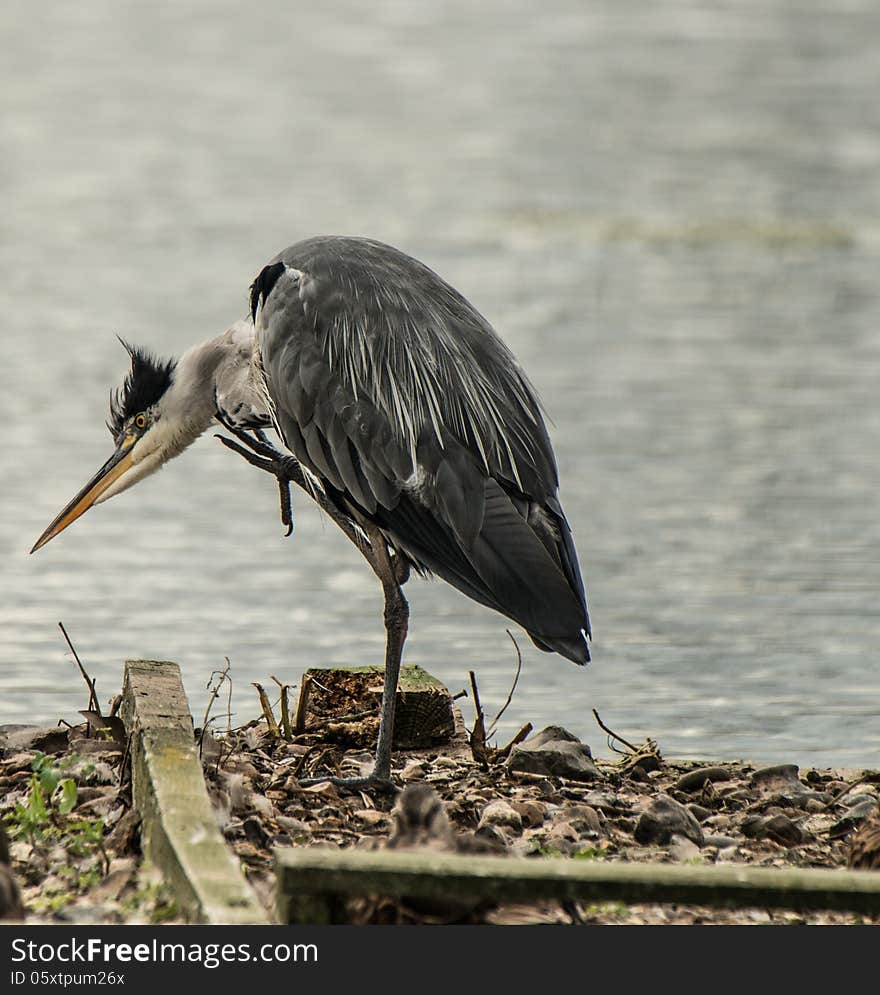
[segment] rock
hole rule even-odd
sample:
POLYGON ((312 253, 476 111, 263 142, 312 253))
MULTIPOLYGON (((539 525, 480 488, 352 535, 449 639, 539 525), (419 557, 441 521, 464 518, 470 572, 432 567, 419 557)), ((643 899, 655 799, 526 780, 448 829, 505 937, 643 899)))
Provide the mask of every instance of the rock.
POLYGON ((274 817, 274 807, 271 802, 263 795, 258 792, 253 792, 249 799, 251 805, 256 812, 264 818, 270 819, 274 817))
POLYGON ((109 785, 118 783, 117 771, 106 762, 91 758, 84 758, 71 764, 66 773, 74 779, 79 786, 109 785))
POLYGON ((801 786, 798 777, 799 766, 792 764, 784 764, 763 768, 754 772, 750 780, 751 785, 765 793, 780 792, 801 786))
POLYGON ((424 779, 426 775, 426 768, 424 764, 416 760, 410 760, 404 767, 400 774, 401 780, 405 783, 424 779))
POLYGON ((111 788, 102 795, 98 795, 81 803, 78 802, 75 809, 76 815, 83 818, 93 818, 97 816, 106 816, 116 804, 117 798, 117 793, 115 789, 111 788))
POLYGON ((118 858, 111 861, 109 872, 95 889, 91 890, 88 900, 102 904, 106 902, 117 902, 125 888, 134 883, 137 867, 137 863, 134 858, 118 858))
POLYGON ((634 839, 644 845, 652 844, 667 845, 674 834, 682 835, 702 847, 704 837, 700 825, 686 807, 669 796, 661 794, 657 796, 640 816, 634 830, 634 839))
POLYGON ((672 859, 678 862, 684 862, 693 860, 700 857, 700 847, 690 839, 681 835, 673 834, 670 840, 669 852, 672 859))
POLYGON ((48 754, 55 754, 67 750, 69 739, 68 728, 56 726, 50 727, 42 727, 11 724, 0 727, 0 749, 4 752, 35 752, 39 751, 48 754))
POLYGON ((476 839, 484 841, 486 845, 499 852, 507 848, 508 842, 503 832, 499 827, 489 824, 477 829, 474 835, 476 839))
POLYGON ((512 802, 512 807, 518 812, 521 817, 523 825, 528 828, 532 828, 540 826, 544 823, 546 814, 546 807, 543 803, 531 800, 519 800, 512 802))
POLYGON ((731 772, 723 767, 711 766, 691 771, 681 776, 673 786, 678 790, 688 793, 701 791, 706 783, 727 781, 731 780, 731 772))
POLYGON ((564 854, 571 854, 578 848, 580 841, 580 834, 570 822, 562 821, 553 824, 543 838, 545 848, 558 851, 564 854))
POLYGON ((715 862, 719 864, 724 863, 738 862, 739 852, 738 845, 724 847, 718 851, 715 862))
POLYGON ((697 820, 697 821, 702 823, 712 815, 712 811, 702 806, 694 803, 690 803, 686 806, 690 812, 697 820))
POLYGON ((708 817, 703 824, 704 828, 709 828, 721 830, 730 828, 733 824, 733 820, 730 815, 723 813, 719 813, 708 817))
POLYGON ((285 832, 293 838, 302 837, 312 837, 312 831, 310 826, 302 820, 286 816, 277 816, 276 820, 279 827, 285 832))
POLYGON ((366 825, 371 827, 383 824, 389 822, 389 814, 375 809, 359 809, 354 812, 353 816, 366 825))
POLYGON ((567 778, 582 781, 590 781, 600 778, 599 773, 593 762, 589 746, 581 742, 562 727, 550 726, 513 748, 507 762, 508 769, 514 771, 567 778))
POLYGON ((588 832, 599 833, 601 829, 601 821, 595 809, 588 805, 568 805, 562 811, 562 819, 570 823, 580 832, 588 832))
POLYGON ((260 849, 267 849, 271 843, 271 837, 266 831, 259 817, 255 815, 249 815, 243 822, 243 828, 245 836, 254 846, 260 849))
POLYGON ((139 839, 141 819, 136 809, 128 808, 116 821, 111 832, 105 839, 105 846, 109 851, 119 854, 124 854, 132 851, 139 839))
POLYGON ((877 809, 877 801, 871 796, 863 796, 852 804, 832 827, 829 833, 830 838, 835 839, 841 838, 847 835, 856 827, 860 825, 874 814, 877 809))
POLYGON ((734 848, 739 845, 739 841, 734 838, 724 835, 704 835, 704 847, 714 847, 720 850, 728 849, 732 847, 734 848))
POLYGON ((629 807, 616 796, 610 793, 596 790, 592 790, 582 796, 582 801, 588 805, 607 814, 618 815, 629 807))
POLYGON ((496 799, 484 807, 478 826, 478 831, 487 826, 506 827, 519 832, 523 829, 523 821, 520 813, 507 802, 502 799, 496 799))
POLYGON ((792 847, 804 842, 804 835, 799 827, 787 816, 781 813, 762 816, 756 816, 746 819, 741 828, 743 835, 749 838, 760 839, 770 839, 780 845, 787 847, 792 847))

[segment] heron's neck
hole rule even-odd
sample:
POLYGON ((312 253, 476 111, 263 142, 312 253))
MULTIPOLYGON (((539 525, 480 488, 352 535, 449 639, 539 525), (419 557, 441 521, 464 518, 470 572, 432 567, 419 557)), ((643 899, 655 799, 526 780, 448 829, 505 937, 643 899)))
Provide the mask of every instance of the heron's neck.
POLYGON ((167 422, 174 426, 176 438, 172 442, 172 455, 176 455, 193 442, 211 425, 219 408, 234 421, 259 421, 265 418, 264 407, 254 386, 251 365, 253 346, 253 324, 243 320, 234 325, 220 336, 192 347, 177 361, 172 382, 167 394, 167 422))

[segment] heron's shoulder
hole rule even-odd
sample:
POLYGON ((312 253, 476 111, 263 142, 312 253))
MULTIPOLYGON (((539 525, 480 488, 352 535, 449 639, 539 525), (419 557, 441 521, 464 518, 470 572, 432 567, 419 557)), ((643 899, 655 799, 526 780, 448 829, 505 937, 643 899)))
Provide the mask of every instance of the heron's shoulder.
POLYGON ((373 239, 357 236, 317 236, 294 244, 280 253, 265 267, 261 279, 274 283, 281 275, 282 267, 300 274, 299 296, 328 314, 365 312, 377 315, 397 315, 404 326, 408 315, 443 322, 462 321, 482 331, 490 331, 488 323, 459 292, 423 262, 395 247, 373 239))

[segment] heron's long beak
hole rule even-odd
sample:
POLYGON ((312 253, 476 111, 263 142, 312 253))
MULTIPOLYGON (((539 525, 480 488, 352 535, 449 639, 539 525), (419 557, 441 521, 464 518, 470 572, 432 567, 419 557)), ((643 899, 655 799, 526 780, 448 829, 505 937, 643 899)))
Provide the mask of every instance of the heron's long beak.
POLYGON ((132 467, 132 450, 139 437, 133 433, 122 439, 111 457, 56 517, 50 524, 36 542, 30 552, 34 553, 65 529, 90 508, 113 483, 132 467))

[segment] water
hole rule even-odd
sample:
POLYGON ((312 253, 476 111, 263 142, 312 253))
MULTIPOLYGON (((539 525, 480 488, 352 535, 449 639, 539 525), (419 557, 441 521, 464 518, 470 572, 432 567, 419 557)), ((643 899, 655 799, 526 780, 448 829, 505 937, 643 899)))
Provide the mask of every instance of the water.
MULTIPOLYGON (((257 713, 251 680, 297 679, 307 665, 381 660, 383 635, 378 587, 353 549, 296 494, 297 534, 282 541, 272 483, 228 454, 209 436, 155 478, 92 512, 34 558, 25 554, 45 525, 110 452, 106 397, 126 367, 115 333, 173 355, 243 315, 249 280, 284 245, 318 231, 371 234, 420 256, 463 291, 504 334, 544 397, 595 620, 594 663, 585 673, 522 642, 525 666, 499 738, 526 722, 564 724, 608 754, 589 709, 633 740, 652 734, 668 754, 872 766, 880 764, 878 432, 880 168, 880 10, 875 3, 733 2, 713 5, 592 2, 391 2, 149 4, 95 0, 40 9, 11 0, 0 11, 4 58, 0 73, 0 304, 6 319, 0 381, 3 499, 0 521, 0 722, 73 720, 86 695, 55 624, 64 620, 103 697, 118 689, 126 656, 180 661, 195 712, 204 708, 210 672, 232 659, 237 716, 257 713)), ((458 691, 473 668, 490 715, 504 702, 516 662, 503 620, 443 585, 412 581, 409 654, 458 691)))

